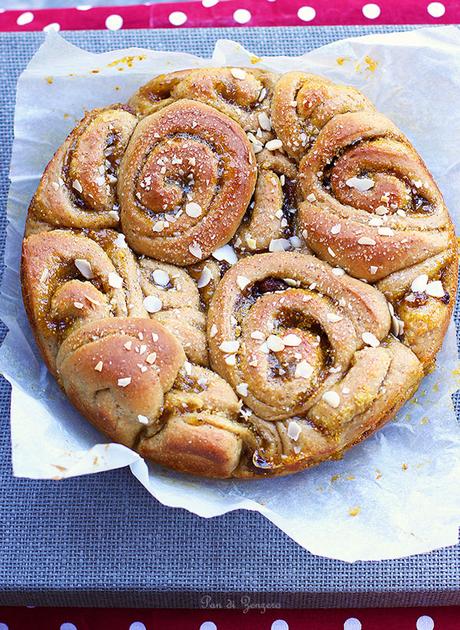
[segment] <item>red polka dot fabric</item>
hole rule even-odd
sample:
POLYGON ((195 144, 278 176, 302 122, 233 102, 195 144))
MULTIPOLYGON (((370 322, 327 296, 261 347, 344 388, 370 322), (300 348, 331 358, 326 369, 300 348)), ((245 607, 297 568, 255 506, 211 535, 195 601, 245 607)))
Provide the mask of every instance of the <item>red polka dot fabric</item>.
POLYGON ((112 630, 294 630, 459 630, 460 609, 455 607, 433 608, 429 609, 413 608, 310 610, 286 610, 276 609, 275 602, 267 601, 264 608, 262 604, 249 603, 245 610, 182 610, 178 609, 160 610, 59 608, 55 609, 39 608, 0 608, 0 630, 94 630, 108 628, 112 630))
POLYGON ((437 24, 460 23, 460 2, 447 0, 443 2, 424 0, 377 0, 373 3, 362 0, 204 0, 197 2, 165 3, 110 7, 92 7, 89 3, 66 9, 42 9, 23 11, 5 11, 0 8, 0 31, 81 30, 103 29, 114 30, 140 28, 167 28, 273 26, 401 24, 437 24))

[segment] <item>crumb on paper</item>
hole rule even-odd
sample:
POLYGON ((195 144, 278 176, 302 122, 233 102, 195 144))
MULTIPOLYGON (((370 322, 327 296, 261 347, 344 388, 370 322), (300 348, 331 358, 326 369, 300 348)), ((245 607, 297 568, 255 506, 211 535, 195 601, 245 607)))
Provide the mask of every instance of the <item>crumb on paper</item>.
POLYGON ((341 478, 341 475, 339 474, 334 474, 331 478, 331 483, 333 483, 341 478))
POLYGON ((403 463, 401 467, 403 471, 407 471, 408 469, 408 465, 407 463, 403 463))
POLYGON ((115 91, 119 91, 121 88, 121 87, 117 85, 117 86, 114 87, 115 91))
POLYGON ((68 119, 72 116, 68 113, 64 113, 63 116, 63 118, 67 120, 68 119))
POLYGON ((63 472, 67 471, 67 468, 60 465, 54 464, 51 465, 56 468, 60 471, 63 472))
POLYGON ((355 507, 351 507, 348 512, 349 516, 355 517, 356 516, 361 512, 361 508, 358 506, 353 506, 355 507))
POLYGON ((51 85, 52 83, 53 85, 54 80, 52 76, 49 76, 45 77, 46 82, 51 85))
POLYGON ((355 475, 351 474, 350 474, 346 476, 346 480, 354 480, 356 479, 355 475))
POLYGON ((338 57, 336 60, 337 64, 341 66, 345 64, 348 61, 350 61, 350 58, 348 57, 338 57))
POLYGON ((125 64, 129 68, 133 67, 135 61, 142 61, 146 59, 146 55, 129 55, 131 56, 126 56, 115 60, 107 64, 107 67, 114 67, 121 64, 125 64))
POLYGON ((422 425, 427 425, 429 422, 429 418, 426 416, 425 416, 421 418, 420 423, 422 425))
POLYGON ((99 457, 96 455, 93 460, 93 465, 96 466, 98 465, 99 461, 99 457))
POLYGON ((251 63, 254 64, 260 63, 262 60, 262 58, 255 55, 251 55, 250 58, 251 63))
POLYGON ((369 72, 374 73, 376 70, 379 64, 379 62, 368 55, 366 55, 364 59, 365 62, 367 67, 366 68, 369 72))
POLYGON ((378 480, 381 478, 382 478, 382 472, 378 469, 376 469, 376 472, 375 479, 378 480))
POLYGON ((100 73, 100 70, 98 69, 94 69, 90 71, 92 74, 96 74, 100 73))

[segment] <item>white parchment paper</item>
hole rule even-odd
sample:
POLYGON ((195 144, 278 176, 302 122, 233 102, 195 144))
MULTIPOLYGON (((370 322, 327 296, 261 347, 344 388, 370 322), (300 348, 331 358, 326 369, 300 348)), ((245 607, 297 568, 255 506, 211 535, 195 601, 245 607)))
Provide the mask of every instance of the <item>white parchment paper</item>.
POLYGON ((138 86, 154 75, 188 67, 235 65, 259 67, 281 71, 299 69, 317 73, 358 87, 407 134, 426 161, 441 188, 458 228, 460 221, 460 33, 454 26, 403 33, 367 36, 334 43, 299 57, 255 57, 234 41, 218 41, 211 59, 202 59, 191 55, 132 49, 93 55, 77 48, 51 32, 22 75, 18 85, 8 213, 9 223, 6 249, 6 269, 0 297, 0 316, 10 329, 0 352, 0 369, 12 385, 11 427, 14 475, 51 480, 127 466, 154 497, 166 505, 184 508, 206 518, 237 509, 258 510, 306 549, 320 555, 348 561, 397 558, 456 544, 460 519, 460 433, 450 397, 458 387, 460 370, 453 325, 449 331, 435 371, 424 380, 415 398, 406 404, 395 420, 370 439, 349 451, 341 461, 327 463, 289 478, 255 481, 207 481, 181 475, 146 464, 136 453, 121 445, 105 444, 101 435, 71 407, 40 359, 22 305, 18 271, 23 227, 28 204, 46 163, 86 109, 126 100, 138 86))

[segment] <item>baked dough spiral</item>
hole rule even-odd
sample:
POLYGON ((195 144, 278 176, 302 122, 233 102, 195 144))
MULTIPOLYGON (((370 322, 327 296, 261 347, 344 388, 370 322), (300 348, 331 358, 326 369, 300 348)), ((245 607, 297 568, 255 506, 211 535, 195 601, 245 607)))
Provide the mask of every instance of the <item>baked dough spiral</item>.
POLYGON ((277 75, 267 71, 255 69, 229 68, 203 68, 205 69, 184 70, 156 77, 141 87, 130 101, 130 106, 142 116, 152 113, 180 99, 192 99, 208 104, 234 120, 247 132, 255 132, 260 129, 261 135, 268 136, 265 132, 270 131, 268 122, 261 129, 260 120, 267 121, 277 75))
POLYGON ((250 144, 239 125, 207 105, 184 99, 145 118, 138 124, 122 160, 118 188, 121 210, 122 227, 128 242, 136 252, 179 265, 188 265, 208 257, 213 251, 228 242, 236 231, 253 193, 256 176, 255 158, 250 144))
POLYGON ((131 135, 137 123, 136 117, 123 106, 115 106, 108 108, 96 109, 86 114, 54 156, 45 170, 29 210, 28 221, 28 230, 43 229, 42 223, 51 227, 84 228, 97 229, 115 227, 119 224, 119 209, 116 191, 119 165, 131 135))
POLYGON ((88 112, 51 159, 30 206, 23 246, 21 277, 24 302, 37 343, 51 372, 76 408, 109 438, 138 451, 145 458, 181 472, 217 478, 257 478, 289 474, 337 457, 391 420, 432 367, 451 316, 457 283, 457 251, 454 231, 441 194, 423 162, 405 136, 358 91, 309 74, 294 72, 281 76, 251 68, 212 68, 181 71, 157 77, 138 90, 127 106, 118 105, 88 112))

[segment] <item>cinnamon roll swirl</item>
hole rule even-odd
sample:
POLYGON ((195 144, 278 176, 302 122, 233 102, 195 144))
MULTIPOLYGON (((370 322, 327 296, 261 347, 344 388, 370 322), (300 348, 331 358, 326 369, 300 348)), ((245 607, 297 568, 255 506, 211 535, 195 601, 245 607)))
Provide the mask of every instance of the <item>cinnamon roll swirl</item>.
POLYGON ((96 109, 88 113, 71 133, 56 153, 46 168, 30 206, 26 231, 30 233, 47 227, 86 228, 97 229, 115 227, 119 224, 119 208, 116 189, 119 165, 131 135, 137 123, 137 118, 123 105, 100 109, 96 109))
POLYGON ((206 258, 216 249, 229 241, 236 231, 253 193, 256 176, 255 157, 245 134, 237 124, 208 105, 184 99, 172 104, 145 118, 138 124, 122 160, 118 188, 121 210, 122 227, 128 242, 135 251, 163 261, 181 265, 189 265, 206 258))

